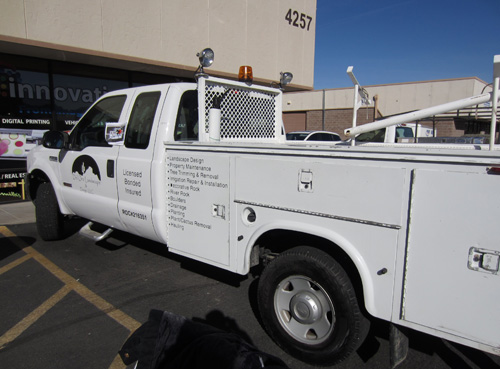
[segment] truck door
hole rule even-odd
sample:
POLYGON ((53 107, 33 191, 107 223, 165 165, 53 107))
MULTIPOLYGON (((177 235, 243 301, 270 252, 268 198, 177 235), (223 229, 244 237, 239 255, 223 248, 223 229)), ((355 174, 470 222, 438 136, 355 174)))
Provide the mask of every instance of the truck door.
POLYGON ((157 128, 159 123, 161 110, 166 94, 166 89, 160 90, 156 85, 143 89, 135 96, 126 129, 124 142, 120 147, 117 163, 117 184, 119 197, 118 206, 119 216, 127 231, 152 239, 157 239, 151 216, 153 206, 151 188, 151 169, 156 141, 157 128))
POLYGON ((117 191, 115 173, 115 163, 119 147, 109 145, 105 139, 105 126, 107 122, 118 122, 124 118, 131 92, 122 92, 116 95, 107 97, 97 102, 81 119, 70 135, 70 150, 62 150, 60 154, 60 174, 62 181, 62 195, 67 206, 79 215, 85 218, 115 227, 119 226, 120 222, 117 211, 117 191))

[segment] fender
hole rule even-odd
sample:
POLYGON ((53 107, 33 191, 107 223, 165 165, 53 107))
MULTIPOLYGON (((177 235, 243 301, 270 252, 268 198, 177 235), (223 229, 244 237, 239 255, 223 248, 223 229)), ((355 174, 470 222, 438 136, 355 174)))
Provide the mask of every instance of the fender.
POLYGON ((249 270, 251 253, 254 245, 261 236, 267 232, 275 230, 283 230, 296 231, 320 237, 335 244, 345 252, 354 264, 359 274, 362 281, 365 307, 371 315, 378 317, 390 316, 391 312, 391 304, 378 305, 375 297, 377 288, 373 277, 369 272, 369 268, 366 261, 355 246, 347 239, 333 230, 318 226, 301 222, 289 221, 278 221, 268 223, 256 229, 251 236, 245 246, 244 257, 242 261, 238 263, 238 273, 247 274, 249 270), (388 311, 380 311, 388 309, 388 311))
POLYGON ((74 215, 75 213, 69 208, 60 195, 61 191, 61 182, 59 179, 59 173, 55 173, 55 167, 49 164, 55 160, 50 158, 55 157, 59 160, 60 150, 48 149, 41 146, 38 146, 32 150, 33 154, 28 156, 27 169, 28 175, 36 171, 40 171, 46 175, 51 183, 54 189, 61 212, 66 215, 74 215))

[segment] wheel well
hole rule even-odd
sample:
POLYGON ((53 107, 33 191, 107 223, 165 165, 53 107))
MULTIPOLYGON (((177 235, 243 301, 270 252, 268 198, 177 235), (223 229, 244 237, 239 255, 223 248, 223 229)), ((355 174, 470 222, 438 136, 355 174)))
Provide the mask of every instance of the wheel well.
POLYGON ((260 268, 277 255, 285 251, 298 246, 310 246, 321 250, 328 254, 341 265, 348 275, 356 291, 359 303, 364 309, 363 286, 359 272, 352 260, 346 252, 335 243, 327 239, 317 236, 301 232, 286 230, 273 230, 265 233, 258 239, 254 247, 259 249, 261 261, 259 265, 260 268))
POLYGON ((28 174, 29 178, 29 194, 28 194, 32 200, 35 200, 38 187, 43 183, 48 182, 50 182, 50 180, 46 174, 43 171, 39 170, 34 170, 34 171, 28 174))

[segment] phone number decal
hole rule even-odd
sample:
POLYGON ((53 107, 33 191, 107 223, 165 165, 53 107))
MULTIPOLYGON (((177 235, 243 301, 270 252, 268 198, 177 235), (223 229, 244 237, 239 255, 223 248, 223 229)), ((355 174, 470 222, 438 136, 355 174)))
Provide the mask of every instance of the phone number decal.
POLYGON ((285 20, 287 21, 289 25, 309 31, 311 23, 313 18, 307 14, 301 13, 295 10, 289 9, 286 14, 285 16, 285 20))

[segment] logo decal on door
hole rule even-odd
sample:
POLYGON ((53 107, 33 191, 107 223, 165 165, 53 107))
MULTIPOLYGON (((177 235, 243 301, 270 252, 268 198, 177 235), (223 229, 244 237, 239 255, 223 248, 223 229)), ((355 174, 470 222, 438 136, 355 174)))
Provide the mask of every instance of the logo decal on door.
POLYGON ((75 187, 85 192, 92 193, 96 190, 101 183, 101 176, 98 165, 95 160, 91 157, 87 155, 82 155, 77 158, 74 162, 72 168, 72 173, 75 187))

